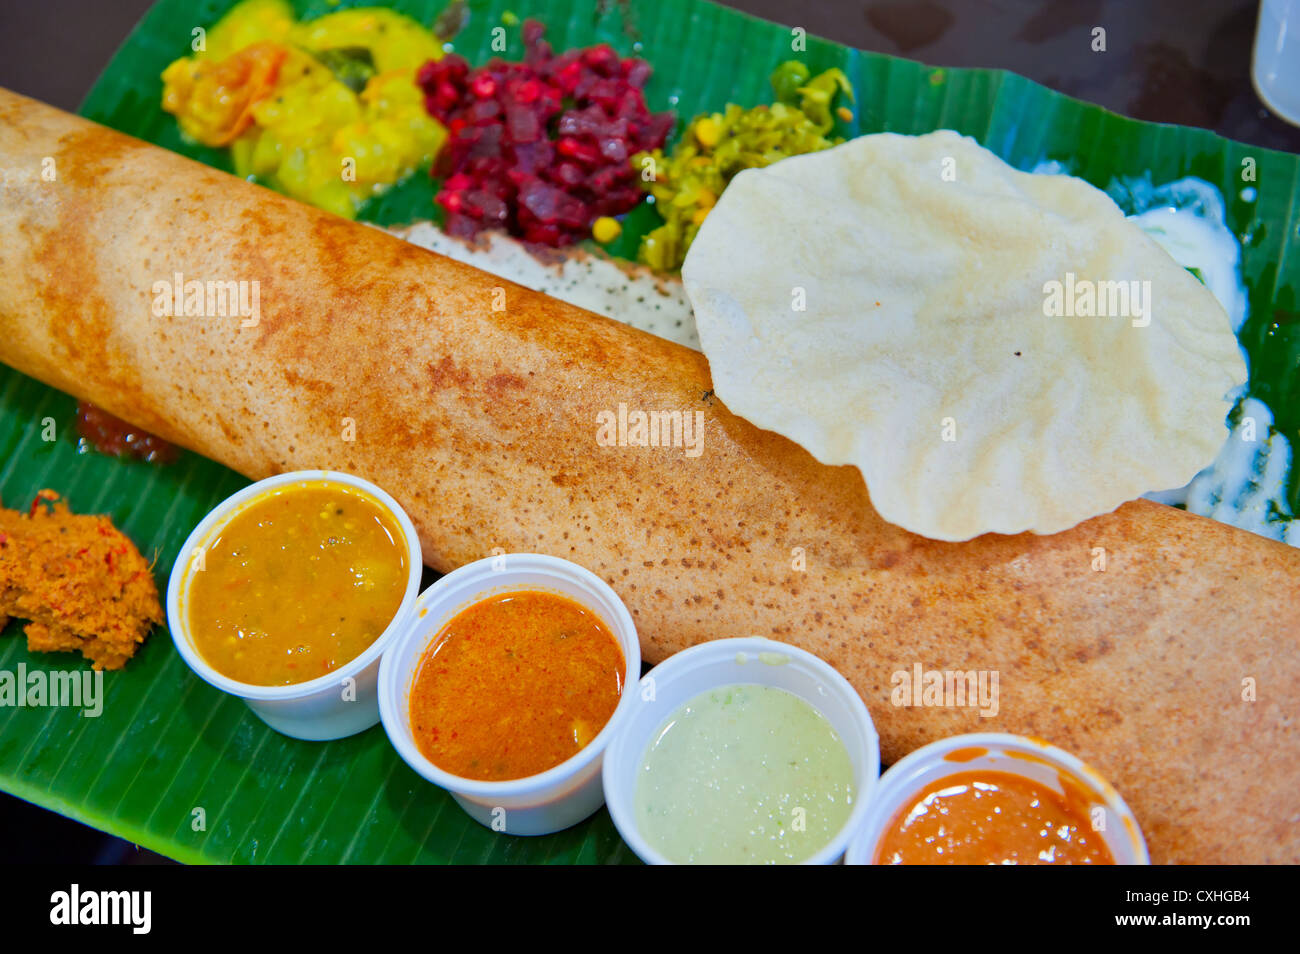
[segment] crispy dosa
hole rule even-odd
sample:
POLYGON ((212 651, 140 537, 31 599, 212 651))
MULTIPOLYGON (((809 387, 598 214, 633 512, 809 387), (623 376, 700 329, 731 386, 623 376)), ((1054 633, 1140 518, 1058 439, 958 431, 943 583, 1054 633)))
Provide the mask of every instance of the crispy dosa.
POLYGON ((0 223, 0 360, 254 478, 296 468, 330 467, 355 473, 386 487, 414 518, 429 565, 443 572, 501 549, 566 556, 603 576, 628 604, 651 662, 706 639, 759 634, 805 647, 833 663, 861 691, 879 728, 886 763, 935 738, 964 731, 1010 731, 1043 737, 1083 757, 1113 782, 1134 809, 1157 862, 1300 862, 1300 741, 1292 695, 1300 670, 1300 551, 1154 502, 1137 501, 1057 535, 986 536, 961 544, 924 539, 887 524, 874 513, 856 468, 822 466, 797 445, 731 415, 710 392, 709 370, 702 356, 22 97, 0 91, 0 164, 7 172, 0 223), (925 670, 996 670, 1001 688, 997 716, 982 718, 976 707, 900 707, 891 703, 892 675, 920 663, 925 670), (260 318, 159 316, 158 291, 177 277, 202 282, 259 282, 260 318), (702 452, 598 439, 602 412, 617 412, 698 411, 704 423, 702 452))

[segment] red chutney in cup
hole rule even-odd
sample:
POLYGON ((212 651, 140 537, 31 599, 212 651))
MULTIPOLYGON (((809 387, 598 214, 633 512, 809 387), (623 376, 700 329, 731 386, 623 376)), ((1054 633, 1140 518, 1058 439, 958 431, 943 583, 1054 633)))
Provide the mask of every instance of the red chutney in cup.
POLYGON ((589 608, 566 596, 537 589, 494 594, 465 608, 447 622, 425 650, 411 687, 409 702, 412 736, 421 753, 440 769, 463 778, 488 781, 506 781, 539 774, 569 759, 594 739, 614 713, 622 694, 625 664, 621 646, 609 627, 589 608))
POLYGON ((1006 772, 978 770, 947 775, 927 785, 894 817, 878 845, 875 864, 1114 864, 1114 860, 1100 833, 1093 831, 1090 821, 1090 796, 1062 776, 1063 794, 1026 777, 1006 772))

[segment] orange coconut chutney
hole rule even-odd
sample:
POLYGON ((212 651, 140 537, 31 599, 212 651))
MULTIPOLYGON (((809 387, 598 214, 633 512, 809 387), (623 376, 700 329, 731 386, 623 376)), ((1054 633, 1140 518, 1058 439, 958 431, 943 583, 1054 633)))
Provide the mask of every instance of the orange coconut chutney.
POLYGON ((876 864, 1115 864, 1100 834, 1091 829, 1088 794, 1062 778, 1065 795, 1020 775, 988 770, 975 770, 942 777, 924 788, 895 816, 878 845, 876 864))
POLYGON ((409 556, 404 533, 389 509, 360 490, 342 484, 320 481, 286 485, 266 493, 235 514, 204 549, 202 567, 191 574, 186 600, 191 638, 198 653, 216 670, 234 680, 257 685, 289 685, 324 676, 360 656, 387 628, 401 605, 409 580, 409 556))
POLYGON ((535 589, 496 594, 464 608, 444 625, 426 648, 411 686, 409 706, 412 735, 421 753, 440 769, 463 778, 494 781, 518 779, 544 772, 574 756, 601 731, 613 714, 622 694, 625 664, 621 646, 607 625, 592 610, 565 596, 535 589))

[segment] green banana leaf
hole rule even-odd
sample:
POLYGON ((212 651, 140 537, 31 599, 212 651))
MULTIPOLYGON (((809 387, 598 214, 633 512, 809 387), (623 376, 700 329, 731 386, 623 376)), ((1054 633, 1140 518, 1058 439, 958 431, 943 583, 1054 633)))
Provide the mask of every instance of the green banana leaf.
MULTIPOLYGON (((495 834, 469 820, 450 798, 405 767, 378 726, 348 740, 317 744, 289 739, 266 728, 243 705, 192 676, 160 628, 124 671, 106 674, 102 716, 61 708, 0 708, 0 789, 185 862, 457 862, 600 863, 635 861, 604 812, 569 831, 536 839, 495 834)), ((806 50, 792 30, 698 0, 634 0, 628 4, 581 0, 470 0, 470 21, 453 47, 475 64, 489 58, 492 29, 507 23, 508 59, 522 55, 520 31, 510 13, 542 20, 556 49, 604 41, 655 66, 647 92, 653 109, 674 109, 682 121, 699 112, 770 101, 768 72, 783 59, 801 58, 816 72, 836 65, 846 71, 858 94, 854 120, 840 127, 841 136, 885 130, 915 134, 946 127, 971 135, 1020 169, 1050 158, 1104 189, 1113 177, 1150 174, 1156 184, 1191 174, 1215 184, 1226 198, 1229 225, 1244 241, 1244 277, 1250 293, 1251 318, 1240 334, 1251 360, 1251 391, 1273 408, 1277 428, 1294 441, 1300 424, 1300 328, 1295 297, 1300 271, 1296 213, 1300 191, 1300 158, 1223 140, 1206 131, 1133 121, 1066 97, 1006 71, 936 68, 806 37, 806 50), (1242 180, 1243 159, 1253 159, 1255 181, 1242 180), (1240 198, 1245 184, 1258 190, 1254 203, 1240 198)), ((0 502, 22 508, 45 486, 63 493, 77 512, 105 512, 156 561, 154 571, 161 591, 186 534, 214 504, 248 482, 220 465, 188 453, 166 468, 78 452, 72 398, 0 366, 0 502)), ((84 102, 81 112, 92 119, 227 170, 223 153, 186 144, 159 105, 162 68, 189 49, 192 28, 211 26, 235 0, 160 0, 132 33, 84 102)), ((432 184, 422 174, 366 207, 362 218, 382 224, 432 218, 432 184)), ((81 669, 78 657, 28 654, 19 623, 11 623, 0 640, 0 671, 81 669)), ((632 215, 616 253, 633 256, 638 236, 657 222, 648 208, 632 215)), ((390 5, 431 25, 445 0, 400 0, 390 5)), ((363 3, 303 0, 295 4, 304 18, 363 3)), ((1300 508, 1294 471, 1287 491, 1292 512, 1300 508)))

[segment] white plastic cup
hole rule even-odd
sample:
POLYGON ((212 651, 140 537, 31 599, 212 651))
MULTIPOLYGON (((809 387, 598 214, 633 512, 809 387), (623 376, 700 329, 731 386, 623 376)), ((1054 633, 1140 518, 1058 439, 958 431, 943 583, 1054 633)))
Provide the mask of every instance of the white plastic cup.
POLYGON ((914 800, 924 788, 944 777, 972 771, 996 771, 1021 776, 1062 794, 1061 775, 1068 777, 1104 808, 1104 826, 1100 834, 1117 865, 1148 865, 1149 859, 1145 842, 1134 816, 1116 790, 1099 773, 1073 755, 1047 743, 1026 737, 1001 733, 974 733, 948 737, 917 749, 889 768, 883 775, 863 825, 851 840, 846 857, 846 864, 874 865, 879 842, 897 815, 914 800))
POLYGON ((424 778, 449 792, 468 815, 484 826, 513 835, 543 835, 571 827, 596 812, 604 802, 601 781, 601 759, 618 726, 632 708, 641 667, 639 641, 630 613, 612 589, 591 571, 563 559, 537 554, 509 554, 476 561, 447 574, 419 595, 411 621, 383 657, 379 678, 379 704, 383 724, 392 743, 406 763, 424 778), (603 621, 619 642, 625 662, 622 697, 611 718, 591 742, 566 761, 542 773, 515 780, 489 781, 461 778, 436 766, 420 752, 410 729, 410 691, 426 649, 448 621, 470 605, 495 594, 524 590, 538 590, 564 595, 584 605, 603 621))
POLYGON ((869 713, 859 694, 837 670, 816 656, 796 647, 759 637, 712 640, 673 655, 643 677, 644 691, 635 692, 636 704, 607 751, 603 770, 606 805, 624 841, 647 864, 673 863, 645 840, 636 823, 635 792, 640 770, 653 737, 676 710, 691 699, 712 689, 739 684, 768 686, 783 689, 803 699, 827 719, 845 746, 852 765, 855 801, 848 819, 837 834, 803 864, 832 864, 841 858, 851 837, 864 821, 880 771, 878 737, 869 713))
POLYGON ((1300 0, 1262 0, 1258 17, 1251 70, 1252 82, 1259 97, 1270 110, 1291 124, 1300 125, 1300 0))
POLYGON ((284 473, 255 483, 232 495, 212 510, 187 538, 170 576, 167 593, 167 620, 176 649, 196 675, 216 688, 243 699, 258 717, 281 734, 309 741, 332 740, 356 734, 379 722, 377 681, 381 654, 403 629, 414 608, 422 576, 422 554, 418 536, 410 518, 391 496, 375 485, 355 476, 338 472, 313 470, 284 473), (343 485, 366 494, 391 513, 405 537, 409 575, 402 601, 391 623, 362 654, 329 674, 301 683, 282 686, 261 686, 237 681, 212 668, 193 645, 185 602, 190 580, 200 564, 195 557, 235 515, 271 491, 297 483, 314 484, 323 482, 343 485))

